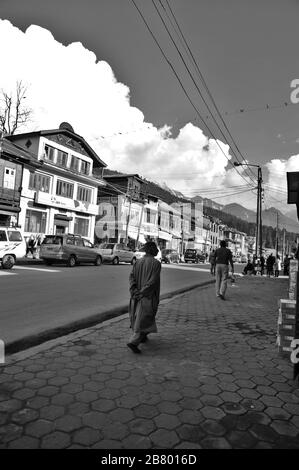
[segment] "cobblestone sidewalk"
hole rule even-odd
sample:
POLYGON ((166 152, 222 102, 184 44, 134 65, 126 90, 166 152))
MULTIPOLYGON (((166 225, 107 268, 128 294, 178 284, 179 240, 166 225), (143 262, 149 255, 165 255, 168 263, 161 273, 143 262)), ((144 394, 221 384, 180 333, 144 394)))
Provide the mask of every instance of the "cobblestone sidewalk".
POLYGON ((292 380, 292 366, 289 359, 279 357, 276 346, 277 300, 286 297, 287 280, 260 278, 238 278, 235 287, 230 287, 226 301, 216 298, 214 287, 199 288, 162 303, 158 315, 159 334, 150 336, 148 343, 142 345, 142 354, 134 355, 125 345, 130 334, 127 314, 101 325, 87 329, 26 353, 15 356, 16 361, 0 368, 0 448, 65 448, 132 449, 147 448, 164 449, 187 448, 299 448, 299 385, 292 380))

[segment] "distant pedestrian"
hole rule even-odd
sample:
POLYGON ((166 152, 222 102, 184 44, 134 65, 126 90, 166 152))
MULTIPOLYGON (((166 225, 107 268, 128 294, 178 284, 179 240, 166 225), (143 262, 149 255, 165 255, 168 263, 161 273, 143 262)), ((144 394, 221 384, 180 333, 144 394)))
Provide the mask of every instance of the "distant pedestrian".
POLYGON ((276 260, 275 258, 274 269, 274 273, 275 277, 279 277, 279 276, 281 269, 281 262, 280 257, 278 254, 276 260))
POLYGON ((215 275, 216 257, 215 254, 215 250, 213 249, 210 253, 209 257, 210 267, 210 273, 213 275, 215 275))
POLYGON ((158 248, 154 242, 148 242, 144 245, 145 255, 143 258, 137 260, 133 267, 130 277, 130 296, 131 294, 129 309, 130 323, 133 333, 127 345, 134 353, 140 353, 138 346, 141 343, 147 341, 147 334, 157 332, 157 328, 155 319, 158 308, 160 295, 160 281, 161 263, 154 258, 158 253, 158 248))
POLYGON ((269 277, 274 275, 274 271, 273 270, 274 268, 275 258, 271 252, 270 254, 267 258, 266 264, 267 272, 267 276, 269 277))
POLYGON ((260 260, 261 271, 261 275, 263 276, 265 268, 265 259, 263 255, 261 255, 260 260))
POLYGON ((231 265, 231 269, 232 275, 234 272, 234 267, 231 250, 226 247, 226 240, 221 240, 220 244, 220 248, 217 249, 215 253, 216 263, 216 293, 217 297, 219 297, 223 300, 225 300, 225 295, 227 287, 227 281, 229 273, 229 264, 231 265))
POLYGON ((283 261, 283 274, 284 276, 288 276, 289 274, 289 270, 290 260, 288 255, 286 255, 283 261))

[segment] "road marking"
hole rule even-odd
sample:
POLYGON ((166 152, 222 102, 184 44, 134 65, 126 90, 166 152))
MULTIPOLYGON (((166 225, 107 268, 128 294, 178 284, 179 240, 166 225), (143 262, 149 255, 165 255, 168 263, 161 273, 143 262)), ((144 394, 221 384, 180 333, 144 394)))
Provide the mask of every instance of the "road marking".
POLYGON ((23 270, 29 270, 40 271, 47 272, 51 273, 60 272, 60 270, 48 269, 39 268, 29 267, 19 266, 15 266, 14 269, 23 270))
POLYGON ((191 270, 195 272, 201 271, 202 272, 210 272, 210 269, 206 268, 191 267, 183 266, 172 264, 163 264, 163 269, 165 268, 172 269, 187 270, 191 270))
POLYGON ((0 271, 0 276, 9 275, 13 275, 18 273, 16 273, 10 272, 0 271))

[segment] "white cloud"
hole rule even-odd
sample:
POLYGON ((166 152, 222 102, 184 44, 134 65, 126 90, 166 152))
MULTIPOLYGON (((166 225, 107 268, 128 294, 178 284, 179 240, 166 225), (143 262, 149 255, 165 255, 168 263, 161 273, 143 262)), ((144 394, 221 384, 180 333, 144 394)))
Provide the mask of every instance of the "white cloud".
MULTIPOLYGON (((12 92, 18 79, 28 85, 27 102, 34 111, 34 121, 26 130, 32 130, 57 128, 62 121, 69 121, 76 132, 85 138, 110 168, 126 172, 133 172, 160 182, 166 182, 168 186, 192 196, 204 190, 207 197, 212 197, 212 193, 206 192, 209 188, 220 192, 221 188, 246 184, 244 180, 229 164, 231 157, 228 146, 220 141, 210 140, 204 135, 201 129, 190 123, 186 124, 175 138, 171 136, 171 129, 166 123, 160 130, 150 123, 145 123, 142 111, 130 105, 130 89, 118 81, 108 63, 99 59, 79 42, 72 43, 66 46, 58 42, 49 31, 33 24, 24 33, 6 20, 0 20, 0 42, 6 46, 1 48, 1 63, 0 88, 12 92)), ((255 208, 255 195, 250 192, 238 195, 238 202, 255 208)), ((278 167, 282 172, 285 167, 283 162, 279 168, 278 160, 273 160, 268 165, 270 176, 278 167)), ((235 195, 231 198, 218 197, 217 201, 223 204, 237 200, 235 195)), ((239 171, 246 179, 244 167, 239 167, 239 171)))

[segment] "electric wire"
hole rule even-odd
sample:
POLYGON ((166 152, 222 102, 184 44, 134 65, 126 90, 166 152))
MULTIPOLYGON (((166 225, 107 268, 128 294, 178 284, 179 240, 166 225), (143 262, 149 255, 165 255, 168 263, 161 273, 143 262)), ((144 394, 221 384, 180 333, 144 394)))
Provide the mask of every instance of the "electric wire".
MULTIPOLYGON (((225 122, 217 105, 202 73, 189 45, 173 11, 170 5, 168 0, 166 2, 177 27, 183 40, 183 43, 186 47, 183 46, 188 55, 189 52, 192 62, 203 85, 205 90, 211 101, 218 115, 233 144, 237 150, 245 164, 247 163, 246 160, 241 152, 225 122)), ((161 0, 158 0, 160 4, 164 10, 172 25, 173 25, 169 16, 161 0)), ((253 175, 256 179, 256 176, 252 169, 249 166, 248 169, 253 175)), ((214 118, 212 113, 208 106, 206 105, 212 116, 214 120, 214 118)), ((216 126, 220 129, 217 122, 216 126)), ((180 36, 178 35, 178 36, 180 40, 180 36)))
POLYGON ((212 132, 203 119, 199 111, 191 99, 188 93, 176 71, 172 64, 165 54, 159 43, 156 38, 148 24, 144 16, 134 0, 131 0, 137 10, 145 25, 156 44, 165 60, 173 72, 181 87, 186 97, 195 111, 204 126, 212 136, 220 150, 228 161, 229 161, 238 174, 243 178, 246 183, 248 183, 244 177, 230 161, 219 144, 217 139, 215 137, 212 132))

